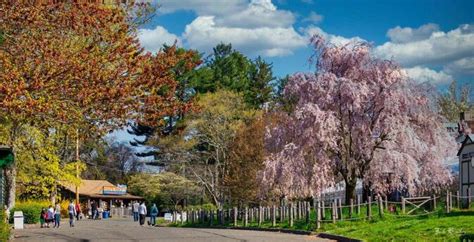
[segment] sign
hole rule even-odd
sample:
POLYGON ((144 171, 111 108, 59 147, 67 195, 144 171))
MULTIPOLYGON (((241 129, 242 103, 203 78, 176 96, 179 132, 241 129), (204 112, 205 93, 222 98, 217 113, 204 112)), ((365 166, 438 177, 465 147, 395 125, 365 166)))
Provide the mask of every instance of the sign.
POLYGON ((164 216, 164 220, 167 221, 171 222, 172 220, 172 214, 170 213, 165 213, 164 216))
POLYGON ((128 187, 119 185, 120 186, 104 186, 103 189, 103 195, 125 195, 127 192, 127 188, 128 187))

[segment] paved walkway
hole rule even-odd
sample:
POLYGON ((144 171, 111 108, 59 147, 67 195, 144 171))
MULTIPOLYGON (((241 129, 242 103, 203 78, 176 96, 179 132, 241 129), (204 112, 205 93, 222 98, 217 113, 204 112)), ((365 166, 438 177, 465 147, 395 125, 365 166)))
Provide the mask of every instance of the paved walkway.
POLYGON ((51 228, 43 228, 27 229, 14 231, 14 241, 77 241, 81 242, 96 241, 168 241, 185 242, 189 241, 204 242, 226 242, 245 241, 254 242, 267 241, 271 242, 302 241, 328 241, 323 239, 312 236, 299 235, 271 232, 250 231, 240 230, 210 229, 179 228, 163 227, 150 227, 146 226, 142 227, 130 220, 99 220, 95 221, 87 220, 82 220, 76 223, 75 228, 70 228, 67 220, 63 220, 64 224, 61 228, 57 229, 51 228))

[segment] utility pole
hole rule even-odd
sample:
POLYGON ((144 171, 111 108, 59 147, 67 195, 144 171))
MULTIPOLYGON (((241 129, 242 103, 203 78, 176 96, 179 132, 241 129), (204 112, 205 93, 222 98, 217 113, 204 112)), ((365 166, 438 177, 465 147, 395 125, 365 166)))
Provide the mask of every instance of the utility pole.
MULTIPOLYGON (((76 145, 76 176, 79 180, 79 131, 77 128, 76 145)), ((76 203, 79 203, 79 194, 78 185, 76 185, 75 189, 76 199, 76 203)))

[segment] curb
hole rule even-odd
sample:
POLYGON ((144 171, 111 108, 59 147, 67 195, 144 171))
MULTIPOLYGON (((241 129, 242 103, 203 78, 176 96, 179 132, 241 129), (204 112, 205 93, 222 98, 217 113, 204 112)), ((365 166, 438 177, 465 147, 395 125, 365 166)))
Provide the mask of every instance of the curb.
MULTIPOLYGON (((319 238, 329 239, 334 240, 340 242, 362 242, 362 240, 354 239, 338 235, 336 235, 325 233, 320 233, 302 230, 295 230, 279 228, 266 228, 244 227, 218 227, 220 226, 212 227, 195 227, 190 226, 186 227, 178 227, 181 228, 188 228, 211 229, 222 229, 245 230, 254 231, 275 232, 293 234, 313 236, 315 236, 319 238)), ((169 226, 156 226, 159 227, 171 227, 169 226)))

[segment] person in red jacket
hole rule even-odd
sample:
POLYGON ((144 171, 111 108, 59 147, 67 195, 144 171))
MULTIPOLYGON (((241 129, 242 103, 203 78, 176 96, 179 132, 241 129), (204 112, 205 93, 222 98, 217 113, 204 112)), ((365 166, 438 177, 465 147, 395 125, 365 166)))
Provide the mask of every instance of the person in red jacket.
POLYGON ((80 218, 81 211, 81 207, 79 203, 76 202, 75 206, 76 214, 76 219, 79 220, 80 218))

